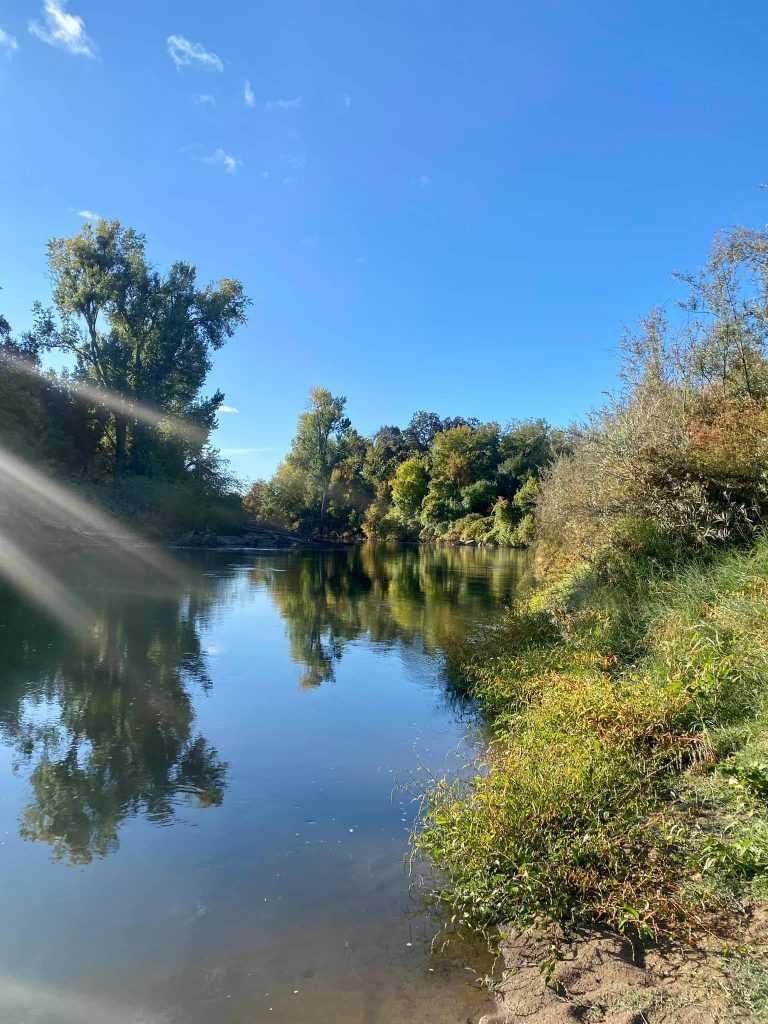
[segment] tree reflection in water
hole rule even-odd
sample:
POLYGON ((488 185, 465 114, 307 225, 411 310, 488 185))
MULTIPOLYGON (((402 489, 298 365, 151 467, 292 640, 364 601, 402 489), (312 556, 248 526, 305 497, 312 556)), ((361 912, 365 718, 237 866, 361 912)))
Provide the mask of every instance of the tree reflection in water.
POLYGON ((308 688, 334 680, 336 667, 349 643, 364 635, 379 646, 417 645, 428 654, 448 651, 465 633, 466 624, 486 619, 523 584, 527 563, 526 556, 519 551, 425 546, 401 547, 368 545, 324 553, 296 553, 282 562, 280 572, 257 561, 250 574, 255 584, 266 587, 285 621, 293 660, 304 668, 301 685, 308 688))
POLYGON ((242 600, 249 591, 266 590, 285 623, 292 659, 302 667, 301 686, 314 687, 331 680, 347 646, 358 638, 416 655, 442 653, 465 634, 467 623, 488 619, 519 585, 525 557, 513 551, 479 552, 470 549, 365 547, 329 552, 292 552, 276 556, 194 555, 190 572, 181 580, 105 579, 104 572, 86 582, 82 561, 73 574, 87 595, 91 627, 87 636, 75 637, 7 591, 0 593, 0 737, 15 754, 17 766, 30 767, 31 798, 19 824, 23 837, 48 843, 58 859, 81 865, 116 850, 121 824, 137 814, 159 824, 170 821, 181 801, 192 800, 204 808, 223 802, 228 766, 195 727, 194 695, 211 687, 201 636, 215 607, 242 600))
POLYGON ((204 584, 179 592, 171 586, 161 593, 102 591, 88 593, 94 627, 86 638, 74 638, 11 594, 3 594, 0 609, 0 658, 4 667, 0 696, 0 734, 16 754, 17 764, 31 764, 32 800, 23 814, 19 830, 25 838, 50 843, 56 858, 83 865, 116 849, 120 824, 129 816, 143 814, 155 822, 169 821, 180 798, 192 798, 202 806, 219 805, 223 799, 227 767, 203 736, 195 733, 191 690, 211 686, 198 632, 213 599, 212 580, 202 577, 204 584))

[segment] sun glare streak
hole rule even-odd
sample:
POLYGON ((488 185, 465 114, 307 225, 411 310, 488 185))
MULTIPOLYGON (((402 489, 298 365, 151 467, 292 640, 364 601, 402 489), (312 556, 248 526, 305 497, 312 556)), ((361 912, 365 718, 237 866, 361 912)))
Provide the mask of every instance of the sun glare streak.
MULTIPOLYGON (((156 428, 163 429, 189 442, 198 444, 205 441, 206 433, 200 427, 186 420, 166 414, 145 403, 128 400, 112 391, 69 379, 67 384, 80 398, 106 408, 116 415, 129 420, 136 420, 156 428)), ((45 379, 44 373, 32 363, 20 358, 5 354, 1 358, 14 369, 29 376, 45 379)))
POLYGON ((106 545, 113 557, 120 556, 132 564, 138 562, 154 573, 160 573, 175 580, 179 575, 178 568, 172 559, 109 515, 91 506, 60 484, 54 482, 22 460, 0 446, 0 478, 2 498, 11 505, 16 504, 18 514, 26 507, 45 522, 55 518, 58 528, 76 530, 87 535, 88 539, 106 545))
POLYGON ((71 632, 81 633, 86 630, 89 620, 85 609, 64 585, 14 543, 5 532, 0 531, 0 573, 9 583, 35 603, 42 607, 71 632))
POLYGON ((65 1024, 103 1024, 108 1021, 112 1024, 160 1024, 168 1018, 135 1008, 116 1005, 113 999, 106 1000, 45 985, 35 981, 25 981, 9 976, 0 976, 0 1009, 17 1014, 21 1013, 25 1020, 30 1013, 36 1020, 40 1014, 58 1020, 65 1024))

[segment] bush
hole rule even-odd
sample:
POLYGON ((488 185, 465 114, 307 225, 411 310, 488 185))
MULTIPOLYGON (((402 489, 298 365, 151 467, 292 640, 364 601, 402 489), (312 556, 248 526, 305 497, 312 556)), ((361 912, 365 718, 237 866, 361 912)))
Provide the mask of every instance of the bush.
POLYGON ((247 529, 249 521, 243 510, 241 495, 235 492, 222 494, 211 493, 194 481, 167 481, 143 477, 127 477, 110 490, 104 492, 103 497, 113 508, 117 516, 135 524, 147 534, 165 537, 174 537, 193 530, 208 530, 214 533, 237 534, 247 529))
MULTIPOLYGON (((496 736, 483 769, 469 780, 439 783, 428 796, 416 845, 440 867, 443 881, 435 893, 454 921, 483 929, 506 920, 522 926, 542 917, 568 925, 599 925, 650 932, 677 924, 695 909, 687 885, 691 874, 717 871, 712 845, 669 801, 684 768, 713 761, 718 731, 754 720, 768 681, 768 542, 762 541, 753 555, 728 554, 707 565, 692 564, 666 579, 660 575, 622 602, 601 606, 596 601, 605 588, 591 568, 581 569, 522 608, 513 609, 465 666, 466 684, 495 723, 496 736), (637 642, 629 645, 622 629, 630 617, 637 621, 637 642)), ((738 836, 719 838, 719 863, 739 862, 738 836)), ((629 536, 654 551, 654 533, 637 524, 629 536)), ((751 850, 749 864, 763 870, 758 854, 751 850)))

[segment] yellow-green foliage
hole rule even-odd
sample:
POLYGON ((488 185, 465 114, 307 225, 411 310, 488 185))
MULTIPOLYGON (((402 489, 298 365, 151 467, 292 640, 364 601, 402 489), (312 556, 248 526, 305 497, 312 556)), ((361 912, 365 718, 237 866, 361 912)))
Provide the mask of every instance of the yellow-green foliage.
MULTIPOLYGON (((761 541, 754 553, 721 555, 716 561, 680 569, 669 579, 625 588, 626 601, 602 602, 603 586, 594 570, 583 568, 508 617, 465 667, 468 686, 496 723, 496 736, 483 769, 470 780, 440 783, 429 796, 416 845, 439 865, 443 881, 436 893, 455 921, 480 928, 506 919, 524 923, 543 916, 568 924, 589 923, 651 931, 686 919, 693 907, 689 877, 715 875, 726 864, 744 866, 743 837, 706 835, 670 799, 691 770, 715 771, 722 736, 749 725, 759 711, 768 679, 768 543, 761 541)), ((747 859, 752 871, 768 869, 768 844, 762 861, 751 845, 747 859)))

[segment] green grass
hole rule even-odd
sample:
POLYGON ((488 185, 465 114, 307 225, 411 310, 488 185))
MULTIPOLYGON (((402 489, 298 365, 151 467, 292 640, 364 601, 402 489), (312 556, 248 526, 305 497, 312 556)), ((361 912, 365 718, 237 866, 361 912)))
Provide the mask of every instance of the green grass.
POLYGON ((440 868, 435 894, 453 924, 479 929, 510 921, 524 925, 543 918, 574 926, 598 925, 648 936, 693 925, 709 910, 763 882, 768 874, 768 542, 762 539, 750 553, 732 552, 684 563, 665 573, 639 558, 622 565, 619 579, 605 586, 605 567, 582 567, 523 607, 514 609, 462 666, 466 684, 494 724, 495 737, 485 762, 470 780, 438 783, 428 795, 414 845, 440 868))

